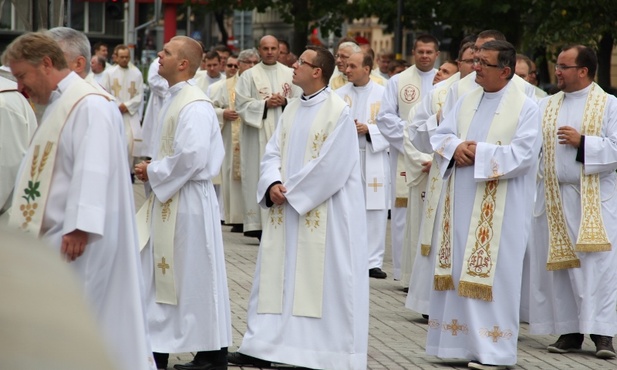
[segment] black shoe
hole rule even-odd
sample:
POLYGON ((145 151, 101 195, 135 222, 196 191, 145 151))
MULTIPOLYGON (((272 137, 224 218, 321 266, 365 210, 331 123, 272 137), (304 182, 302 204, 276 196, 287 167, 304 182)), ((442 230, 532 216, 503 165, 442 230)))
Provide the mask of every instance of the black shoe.
POLYGON ((565 334, 560 336, 556 342, 552 344, 547 347, 548 351, 552 353, 565 353, 576 350, 580 350, 582 346, 584 339, 584 335, 577 333, 571 333, 569 334, 565 334))
POLYGON ((229 366, 221 364, 214 364, 209 362, 205 362, 201 363, 201 362, 192 361, 185 364, 178 364, 174 365, 174 369, 179 370, 227 370, 229 366))
POLYGON ((271 368, 271 362, 256 358, 251 356, 245 355, 239 352, 228 353, 227 358, 229 363, 241 366, 245 366, 263 368, 271 368))
POLYGON ((429 315, 427 314, 422 314, 422 317, 427 320, 429 320, 429 315))
POLYGON ((167 353, 160 353, 154 352, 153 355, 157 369, 167 369, 168 363, 169 354, 167 353))
POLYGON ((408 293, 409 291, 409 287, 403 287, 402 290, 404 293, 408 293))
POLYGON ((592 334, 590 336, 592 340, 596 345, 596 357, 603 359, 611 359, 616 357, 616 353, 612 343, 613 337, 597 335, 592 334))
POLYGON ((261 240, 262 232, 262 230, 253 230, 249 231, 243 232, 243 235, 247 237, 254 237, 259 239, 260 240, 261 240))
POLYGON ((242 233, 243 231, 243 224, 233 224, 231 229, 230 232, 235 233, 242 233))
POLYGON ((375 268, 373 268, 369 269, 369 277, 379 279, 385 279, 387 276, 387 274, 379 268, 377 267, 375 268))

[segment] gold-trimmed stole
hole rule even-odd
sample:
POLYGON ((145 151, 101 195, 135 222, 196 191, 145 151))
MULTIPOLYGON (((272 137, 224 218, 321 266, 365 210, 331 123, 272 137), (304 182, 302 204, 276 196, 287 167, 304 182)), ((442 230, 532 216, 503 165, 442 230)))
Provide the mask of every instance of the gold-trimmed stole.
MULTIPOLYGON (((582 212, 578 235, 575 248, 569 235, 564 213, 562 200, 556 170, 556 156, 555 152, 558 124, 557 119, 565 94, 561 92, 549 98, 543 120, 543 132, 545 171, 544 179, 545 183, 546 212, 547 216, 549 236, 549 250, 547 262, 547 270, 556 270, 580 267, 580 261, 575 252, 595 252, 611 250, 611 245, 607 235, 602 215, 599 174, 584 175, 584 166, 581 166, 581 208, 582 212)), ((596 84, 592 83, 583 115, 581 135, 600 136, 607 98, 607 94, 596 84)))
MULTIPOLYGON (((241 180, 240 153, 240 140, 241 124, 242 122, 240 117, 237 120, 230 122, 231 126, 232 150, 232 178, 237 181, 241 180)), ((229 109, 236 111, 235 104, 235 88, 237 81, 237 74, 225 81, 229 99, 229 109)))
MULTIPOLYGON (((508 179, 501 179, 498 164, 494 163, 492 180, 477 183, 476 192, 463 260, 463 265, 458 290, 460 296, 488 301, 492 301, 492 289, 501 236, 508 185, 508 179)), ((455 170, 447 181, 447 192, 442 215, 442 231, 440 231, 440 249, 437 255, 434 283, 435 290, 454 290, 451 262, 453 239, 453 228, 454 180, 455 170)), ((509 83, 493 118, 487 137, 485 142, 508 145, 516 131, 521 110, 527 97, 513 83, 509 83)), ((460 136, 465 141, 469 127, 484 93, 481 87, 466 95, 458 116, 458 125, 460 136)))
MULTIPOLYGON (((321 318, 323 310, 323 293, 327 221, 329 199, 304 215, 299 215, 296 254, 292 315, 299 316, 321 318)), ((257 314, 281 314, 283 309, 283 291, 284 286, 286 242, 285 235, 285 209, 287 204, 270 206, 264 226, 261 245, 259 284, 257 314)), ((305 164, 318 157, 322 146, 328 136, 335 128, 342 111, 346 106, 345 102, 333 93, 328 93, 332 96, 326 100, 313 120, 309 133, 309 140, 306 145, 304 159, 305 164)), ((281 178, 284 184, 287 177, 287 153, 289 149, 289 137, 294 128, 296 113, 301 103, 300 98, 290 103, 283 114, 278 138, 281 157, 281 178)))
MULTIPOLYGON (((144 248, 150 238, 152 240, 154 263, 154 275, 156 294, 156 302, 173 305, 177 305, 177 298, 175 285, 174 252, 174 241, 179 199, 179 191, 163 203, 152 193, 149 198, 136 215, 138 231, 140 250, 144 248)), ((197 86, 187 84, 177 93, 163 117, 159 150, 157 155, 158 159, 173 155, 175 136, 180 112, 186 105, 196 101, 210 101, 203 91, 197 86)))

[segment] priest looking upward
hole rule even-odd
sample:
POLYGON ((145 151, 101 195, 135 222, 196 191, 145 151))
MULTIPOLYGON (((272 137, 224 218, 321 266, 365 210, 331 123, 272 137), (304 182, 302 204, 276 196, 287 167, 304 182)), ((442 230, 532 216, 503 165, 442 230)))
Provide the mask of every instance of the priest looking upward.
POLYGON ((52 38, 42 33, 27 33, 14 40, 4 52, 20 91, 28 94, 34 103, 46 105, 40 126, 34 135, 18 173, 9 224, 45 241, 57 252, 58 257, 69 261, 86 298, 92 307, 109 351, 117 359, 119 368, 127 370, 150 369, 148 358, 152 361, 147 340, 142 299, 142 289, 134 214, 134 202, 126 159, 126 146, 121 130, 121 118, 109 109, 109 100, 95 88, 69 69, 62 49, 52 38))
POLYGON ((247 329, 238 352, 229 355, 230 363, 268 367, 274 362, 316 369, 363 370, 367 369, 368 323, 368 273, 364 193, 359 165, 357 130, 345 101, 326 87, 334 68, 334 59, 328 49, 310 45, 294 65, 293 83, 303 89, 303 98, 291 101, 282 116, 276 131, 268 144, 261 166, 261 175, 257 195, 258 202, 267 212, 248 309, 247 329))
POLYGON ((453 110, 447 114, 431 140, 444 182, 440 230, 433 289, 430 294, 427 353, 442 358, 462 358, 470 360, 468 367, 475 369, 504 369, 517 363, 517 341, 519 330, 519 308, 523 260, 529 234, 539 150, 541 145, 540 120, 536 103, 519 89, 512 80, 516 61, 516 50, 507 41, 491 41, 482 45, 474 57, 476 81, 480 86, 459 99, 453 110))
POLYGON ((129 150, 129 165, 132 171, 133 161, 134 157, 146 156, 147 154, 144 150, 141 124, 143 104, 143 79, 141 71, 130 63, 130 52, 128 47, 120 44, 117 48, 117 64, 105 72, 101 85, 117 99, 116 103, 123 117, 126 137, 129 150))
POLYGON ((240 144, 242 188, 244 199, 244 220, 243 230, 245 236, 261 238, 262 228, 262 218, 266 215, 259 207, 255 199, 259 177, 260 162, 265 150, 266 145, 275 130, 280 116, 291 98, 298 97, 300 93, 298 88, 292 86, 292 69, 277 62, 279 51, 279 43, 275 37, 267 35, 260 40, 258 51, 263 61, 239 76, 236 86, 236 110, 242 119, 241 138, 240 144))
POLYGON ((617 160, 617 100, 593 82, 598 62, 595 52, 585 45, 566 46, 558 56, 555 71, 560 92, 540 102, 544 140, 543 145, 543 160, 540 167, 541 178, 534 215, 531 266, 532 301, 530 305, 530 329, 533 334, 560 334, 559 340, 548 346, 548 352, 565 353, 580 349, 586 333, 596 345, 596 357, 607 359, 616 357, 612 341, 617 329, 617 315, 615 308, 617 301, 617 227, 617 199, 615 195, 617 160))
POLYGON ((187 36, 178 36, 171 39, 159 54, 159 75, 168 81, 170 95, 161 108, 156 136, 159 140, 158 150, 151 162, 141 162, 135 168, 135 174, 152 189, 150 197, 137 216, 140 227, 140 245, 145 245, 141 253, 147 299, 147 315, 152 346, 158 369, 167 368, 169 353, 196 352, 193 362, 173 366, 180 370, 215 370, 227 368, 227 348, 231 343, 231 319, 219 208, 211 179, 219 173, 224 154, 223 144, 217 119, 210 101, 193 79, 201 58, 201 45, 187 36))
POLYGON ((386 278, 387 274, 382 269, 386 238, 389 188, 389 165, 388 152, 389 144, 379 131, 376 122, 384 90, 384 87, 370 79, 373 60, 371 56, 362 52, 357 52, 349 55, 345 72, 349 82, 335 92, 350 106, 350 114, 355 123, 358 136, 360 156, 360 165, 366 205, 368 256, 369 277, 381 279, 386 278))

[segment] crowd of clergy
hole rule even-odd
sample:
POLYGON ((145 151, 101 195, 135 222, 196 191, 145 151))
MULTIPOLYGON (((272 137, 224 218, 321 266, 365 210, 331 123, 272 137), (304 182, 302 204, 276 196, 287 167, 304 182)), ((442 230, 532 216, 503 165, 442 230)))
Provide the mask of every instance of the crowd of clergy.
MULTIPOLYGON (((457 57, 441 62, 439 40, 428 33, 415 37, 412 66, 353 38, 343 38, 332 52, 321 46, 311 46, 295 57, 288 43, 267 34, 256 47, 235 53, 223 45, 210 49, 186 35, 171 38, 150 64, 146 78, 132 62, 128 45, 115 46, 109 63, 107 44, 91 44, 81 31, 62 27, 20 35, 3 51, 0 72, 0 221, 43 241, 70 266, 102 339, 99 351, 120 370, 168 369, 169 354, 195 352, 192 362, 174 365, 177 370, 224 370, 229 364, 266 368, 282 364, 311 369, 367 369, 370 278, 397 280, 407 295, 404 306, 427 319, 426 353, 441 358, 465 359, 470 369, 504 369, 516 366, 520 322, 528 322, 531 334, 559 336, 546 351, 564 353, 580 350, 587 335, 595 345, 597 358, 615 359, 612 341, 617 329, 617 231, 617 185, 617 100, 594 82, 598 62, 594 50, 581 44, 561 48, 554 65, 556 88, 549 94, 538 87, 535 62, 515 49, 498 30, 486 30, 462 40, 457 57), (260 242, 247 313, 247 330, 237 352, 231 353, 232 323, 221 224, 260 242), (143 186, 147 200, 138 210, 134 206, 133 186, 143 186), (389 222, 392 271, 383 271, 389 222)), ((48 365, 72 354, 68 347, 44 359, 48 365)))

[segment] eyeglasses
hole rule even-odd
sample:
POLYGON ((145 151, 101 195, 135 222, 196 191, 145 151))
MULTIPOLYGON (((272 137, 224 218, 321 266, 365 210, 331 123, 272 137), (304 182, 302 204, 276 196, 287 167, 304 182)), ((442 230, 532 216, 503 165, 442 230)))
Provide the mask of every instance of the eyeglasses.
POLYGON ((341 54, 335 54, 334 56, 336 60, 338 58, 343 59, 348 59, 349 57, 349 56, 341 54))
POLYGON ((474 63, 474 59, 461 59, 463 60, 459 60, 459 62, 467 64, 472 64, 474 63))
POLYGON ((473 61, 473 65, 475 66, 479 65, 483 68, 489 67, 496 68, 503 68, 498 65, 494 64, 490 64, 485 61, 480 59, 474 58, 473 61))
POLYGON ((298 66, 305 64, 313 68, 313 69, 320 68, 322 68, 318 66, 313 64, 312 64, 306 61, 301 58, 298 58, 297 62, 298 66))
POLYGON ((255 65, 259 63, 259 61, 243 60, 238 61, 241 63, 255 65))
POLYGON ((230 63, 226 65, 228 69, 229 68, 239 68, 239 65, 237 64, 232 64, 230 63))
POLYGON ((583 68, 577 65, 571 66, 566 65, 558 64, 554 66, 555 71, 563 71, 568 69, 577 68, 583 68))

